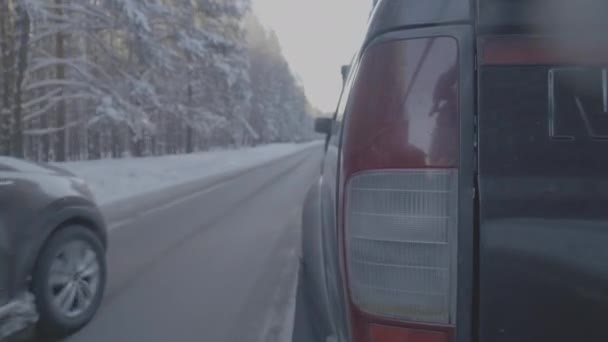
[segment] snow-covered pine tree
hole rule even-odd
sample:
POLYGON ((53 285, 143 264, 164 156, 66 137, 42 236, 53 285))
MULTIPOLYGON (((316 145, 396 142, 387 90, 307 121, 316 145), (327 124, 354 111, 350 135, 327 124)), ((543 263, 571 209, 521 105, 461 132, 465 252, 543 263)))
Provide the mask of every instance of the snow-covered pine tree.
POLYGON ((298 84, 282 54, 277 37, 259 24, 251 25, 250 0, 0 0, 0 154, 15 154, 38 160, 91 159, 107 157, 190 152, 215 146, 237 145, 301 139, 310 125, 301 123, 311 110, 303 90, 298 84))

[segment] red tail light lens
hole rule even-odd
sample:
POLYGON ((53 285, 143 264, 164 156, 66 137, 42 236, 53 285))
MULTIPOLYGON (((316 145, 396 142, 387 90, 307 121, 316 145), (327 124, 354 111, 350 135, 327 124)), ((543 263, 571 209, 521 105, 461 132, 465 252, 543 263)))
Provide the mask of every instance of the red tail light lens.
POLYGON ((343 144, 341 216, 347 287, 350 299, 354 341, 446 342, 455 321, 456 268, 459 141, 458 46, 455 39, 448 37, 434 37, 383 42, 370 46, 362 57, 346 110, 343 144))
POLYGON ((398 327, 373 324, 370 329, 371 342, 447 342, 450 336, 445 332, 431 331, 425 330, 404 328, 398 327))

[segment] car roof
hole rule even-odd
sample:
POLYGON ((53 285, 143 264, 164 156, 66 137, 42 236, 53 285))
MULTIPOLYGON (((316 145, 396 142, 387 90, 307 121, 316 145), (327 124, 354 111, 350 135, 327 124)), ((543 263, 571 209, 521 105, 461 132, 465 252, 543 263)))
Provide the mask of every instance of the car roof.
POLYGON ((366 42, 380 34, 397 29, 423 25, 433 25, 454 22, 468 21, 472 19, 472 0, 381 0, 377 2, 371 17, 366 42))

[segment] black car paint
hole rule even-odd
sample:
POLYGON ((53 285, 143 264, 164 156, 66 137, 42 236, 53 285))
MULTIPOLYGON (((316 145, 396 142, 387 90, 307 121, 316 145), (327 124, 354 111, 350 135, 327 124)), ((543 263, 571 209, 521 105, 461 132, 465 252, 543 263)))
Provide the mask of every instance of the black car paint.
MULTIPOLYGON (((608 156, 605 152, 608 142, 603 136, 608 131, 594 126, 595 132, 589 133, 579 120, 566 135, 576 139, 552 139, 547 120, 547 77, 550 66, 538 66, 484 67, 477 69, 478 79, 472 62, 474 50, 470 40, 465 47, 468 69, 463 69, 469 76, 463 90, 469 94, 461 113, 476 115, 479 127, 472 120, 461 123, 461 150, 468 163, 462 173, 468 176, 460 185, 468 192, 461 192, 460 209, 471 212, 460 219, 459 228, 467 231, 459 238, 459 269, 459 280, 457 341, 501 342, 578 341, 607 341, 608 335, 602 320, 608 309, 608 232, 608 212, 606 208, 608 201, 608 156), (473 146, 479 146, 475 155, 473 146)), ((477 33, 505 33, 509 31, 526 32, 530 23, 520 20, 525 13, 527 3, 498 0, 484 0, 480 9, 470 1, 386 1, 380 1, 371 22, 365 44, 381 35, 402 30, 414 31, 422 27, 437 27, 457 23, 474 28, 471 15, 477 10, 477 33), (511 6, 509 12, 495 12, 503 5, 511 6)), ((335 190, 338 158, 327 160, 321 177, 325 187, 335 190)), ((335 231, 334 227, 317 225, 323 220, 305 219, 304 230, 335 231)), ((322 316, 308 320, 309 324, 331 326, 322 316)), ((323 210, 336 211, 334 203, 308 214, 322 215, 323 210)), ((318 191, 308 201, 324 202, 318 191)), ((307 329, 296 325, 293 341, 298 341, 299 329, 307 329)), ((298 291, 309 292, 308 284, 302 283, 298 291)), ((298 302, 298 307, 317 304, 298 302)), ((324 336, 316 336, 314 341, 324 341, 324 336)), ((316 252, 304 250, 305 257, 316 252)))
MULTIPOLYGON (((518 341, 525 342, 607 341, 608 337, 603 321, 608 308, 608 192, 608 141, 589 134, 578 112, 574 97, 564 97, 559 105, 566 115, 561 117, 555 132, 549 131, 549 74, 555 66, 545 65, 482 66, 479 75, 480 92, 479 153, 480 237, 479 253, 480 267, 480 342, 518 341)), ((596 133, 606 132, 605 113, 598 114, 596 120, 588 113, 596 133)))
POLYGON ((0 265, 6 266, 0 269, 0 283, 4 289, 4 297, 0 297, 0 306, 27 289, 29 278, 34 267, 37 256, 44 243, 54 231, 69 223, 79 223, 95 231, 105 245, 107 241, 107 233, 103 216, 81 181, 68 172, 56 167, 47 167, 42 164, 35 164, 22 161, 15 162, 5 158, 0 161, 0 179, 5 185, 0 188, 0 237, 7 238, 0 246, 0 265), (19 165, 27 165, 25 170, 19 165))
POLYGON ((360 59, 356 55, 350 65, 348 77, 344 82, 337 108, 333 118, 333 128, 325 140, 325 148, 318 181, 311 186, 304 203, 302 222, 302 262, 297 291, 296 314, 293 335, 293 342, 325 341, 326 337, 332 336, 342 341, 348 340, 348 320, 345 315, 347 309, 343 290, 342 273, 338 253, 337 208, 336 198, 338 190, 341 130, 349 91, 352 85, 360 59))
MULTIPOLYGON (((302 234, 302 257, 304 261, 301 266, 300 281, 305 282, 308 292, 316 294, 312 296, 308 296, 310 310, 314 310, 316 321, 319 325, 314 329, 324 336, 329 335, 332 329, 330 325, 329 304, 329 296, 327 292, 327 279, 324 270, 326 255, 323 245, 320 243, 324 238, 322 229, 305 229, 302 234)), ((303 210, 303 224, 307 227, 323 227, 326 218, 322 206, 323 201, 322 197, 327 185, 321 179, 308 192, 303 210)))
POLYGON ((344 315, 346 308, 342 291, 341 271, 338 260, 336 215, 335 200, 337 179, 338 151, 336 147, 330 143, 324 158, 324 164, 319 181, 314 184, 309 191, 306 198, 303 212, 302 255, 303 259, 298 287, 298 302, 296 306, 296 324, 293 331, 294 342, 306 342, 313 335, 313 341, 324 341, 327 336, 339 336, 343 341, 347 335, 346 319, 344 315))
POLYGON ((405 28, 409 28, 434 26, 459 22, 466 22, 471 20, 473 9, 473 2, 469 0, 445 1, 447 0, 427 0, 423 1, 415 0, 385 0, 379 2, 371 18, 367 33, 366 42, 370 42, 381 34, 405 28))

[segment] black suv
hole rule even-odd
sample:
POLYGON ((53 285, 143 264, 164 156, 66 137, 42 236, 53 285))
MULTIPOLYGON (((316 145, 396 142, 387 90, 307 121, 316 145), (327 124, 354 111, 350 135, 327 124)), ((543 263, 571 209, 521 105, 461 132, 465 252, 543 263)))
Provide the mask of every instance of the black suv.
POLYGON ((608 307, 608 33, 608 2, 601 0, 379 0, 371 17, 367 36, 351 67, 335 118, 317 120, 317 129, 329 137, 321 176, 308 195, 303 218, 303 266, 299 282, 294 341, 411 342, 533 342, 608 341, 604 320, 608 307))

